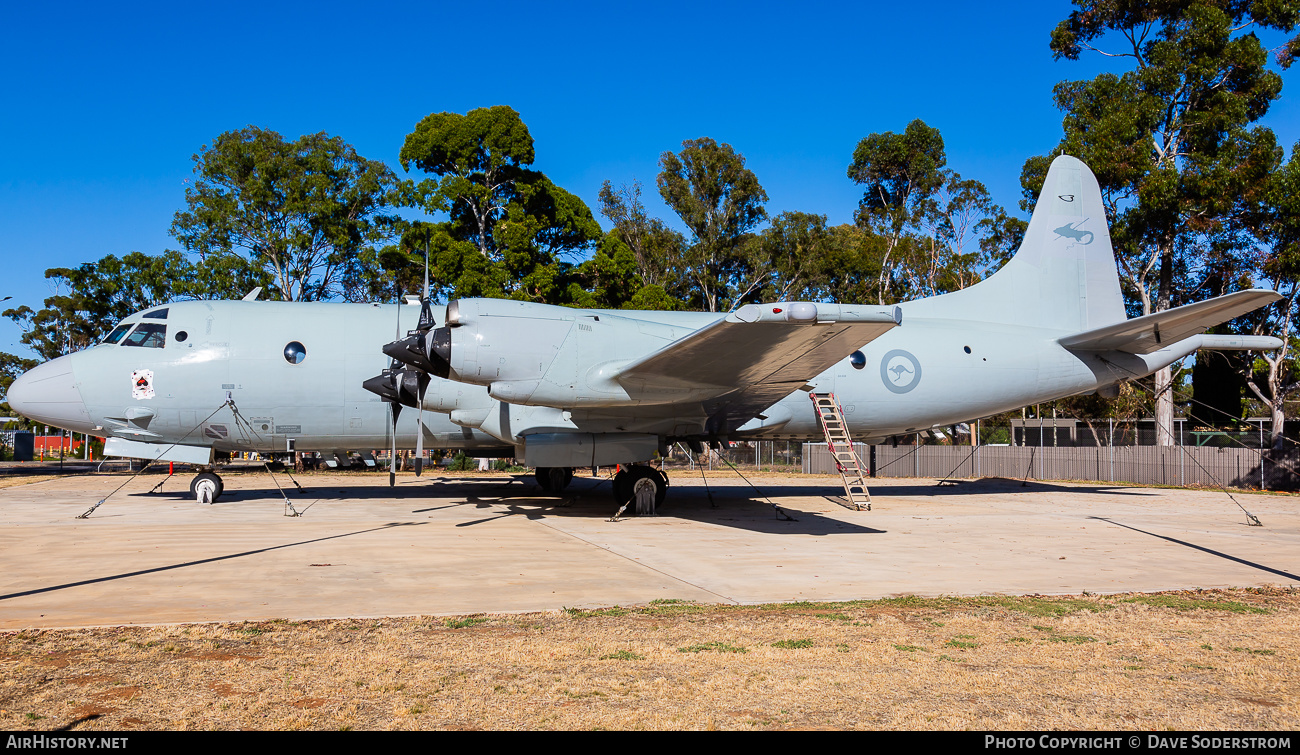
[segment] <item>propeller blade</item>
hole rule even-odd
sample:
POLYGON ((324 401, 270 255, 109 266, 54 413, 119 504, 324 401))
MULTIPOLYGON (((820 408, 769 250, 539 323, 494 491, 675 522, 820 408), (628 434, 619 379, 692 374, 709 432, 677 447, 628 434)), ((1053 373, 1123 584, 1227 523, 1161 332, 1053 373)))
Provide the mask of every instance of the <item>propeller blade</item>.
POLYGON ((390 450, 390 463, 389 476, 390 488, 395 486, 396 455, 397 435, 397 421, 401 408, 401 404, 395 402, 391 404, 391 420, 392 432, 390 450))
POLYGON ((414 461, 414 468, 417 478, 421 476, 423 463, 424 449, 423 439, 424 429, 422 422, 424 390, 424 385, 423 381, 420 385, 417 402, 419 407, 417 415, 417 436, 416 457, 414 461))
MULTIPOLYGON (((395 486, 397 427, 397 421, 401 408, 401 404, 394 400, 390 405, 391 409, 391 421, 392 431, 390 449, 389 481, 390 488, 395 486)), ((400 338, 401 328, 401 291, 399 286, 396 291, 397 297, 395 332, 400 338)), ((399 384, 394 386, 395 392, 399 384)), ((393 359, 395 365, 397 360, 393 359)))

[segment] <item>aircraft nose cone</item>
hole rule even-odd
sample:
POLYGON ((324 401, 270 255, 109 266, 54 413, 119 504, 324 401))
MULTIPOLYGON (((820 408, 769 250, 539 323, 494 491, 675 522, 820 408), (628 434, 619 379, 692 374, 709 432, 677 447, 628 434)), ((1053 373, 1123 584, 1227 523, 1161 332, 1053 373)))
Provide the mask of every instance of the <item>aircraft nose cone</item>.
POLYGON ((75 383, 70 356, 64 356, 41 365, 25 373, 14 380, 7 393, 7 400, 13 410, 22 415, 36 421, 68 429, 75 429, 89 425, 89 416, 75 383))

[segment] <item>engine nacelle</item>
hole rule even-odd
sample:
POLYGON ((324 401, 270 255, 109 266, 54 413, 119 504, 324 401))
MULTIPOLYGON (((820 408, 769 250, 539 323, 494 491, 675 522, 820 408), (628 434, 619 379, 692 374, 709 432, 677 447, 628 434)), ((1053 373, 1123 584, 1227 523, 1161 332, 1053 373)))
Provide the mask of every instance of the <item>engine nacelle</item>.
MULTIPOLYGON (((507 403, 544 406, 616 406, 648 403, 643 395, 633 399, 615 378, 619 368, 691 332, 693 328, 640 320, 608 313, 526 302, 490 299, 461 299, 447 305, 445 353, 450 379, 489 387, 491 396, 507 403)), ((665 400, 681 400, 681 394, 665 395, 665 400)))

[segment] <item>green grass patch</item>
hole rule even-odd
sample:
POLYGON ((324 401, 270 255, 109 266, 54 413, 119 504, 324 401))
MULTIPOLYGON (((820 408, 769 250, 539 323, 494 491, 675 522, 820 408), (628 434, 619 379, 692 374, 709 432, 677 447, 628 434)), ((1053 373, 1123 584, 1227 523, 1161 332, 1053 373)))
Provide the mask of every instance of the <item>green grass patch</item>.
POLYGON ((915 652, 919 651, 926 652, 930 652, 929 650, 923 647, 911 645, 905 645, 895 644, 894 647, 898 650, 906 652, 915 652))
POLYGON ((444 625, 450 629, 461 629, 470 627, 487 622, 488 619, 483 617, 469 617, 458 619, 448 619, 444 621, 444 625))
POLYGON ((1166 608, 1181 611, 1202 610, 1223 611, 1242 614, 1271 614, 1271 610, 1257 607, 1236 601, 1203 600, 1184 597, 1177 595, 1152 595, 1150 596, 1140 596, 1124 599, 1122 603, 1133 603, 1166 608))
POLYGON ((962 649, 973 649, 979 647, 979 643, 966 641, 955 639, 951 639, 946 644, 946 646, 962 649))
POLYGON ((700 643, 684 647, 678 648, 678 652, 696 653, 709 651, 723 653, 749 653, 748 649, 740 646, 736 646, 723 642, 710 642, 708 643, 700 643))
POLYGON ((1050 642, 1058 642, 1070 644, 1083 644, 1097 642, 1095 638, 1089 636, 1079 635, 1055 635, 1045 639, 1050 642))
POLYGON ((1259 655, 1271 656, 1276 654, 1276 651, 1268 649, 1254 649, 1238 647, 1233 647, 1231 651, 1238 652, 1242 652, 1250 654, 1259 655))
POLYGON ((805 638, 797 640, 782 640, 771 644, 774 647, 785 649, 798 649, 809 648, 813 646, 813 640, 805 638))
POLYGON ((975 599, 982 605, 1040 617, 1060 617, 1082 611, 1097 612, 1106 610, 1109 606, 1091 600, 1072 598, 1054 598, 997 596, 975 599))
POLYGON ((620 650, 616 652, 599 657, 601 660, 644 660, 645 656, 640 655, 627 650, 620 650))
POLYGON ((575 618, 587 618, 603 616, 609 616, 616 617, 628 615, 635 612, 640 612, 635 609, 626 608, 619 606, 614 606, 608 608, 588 609, 568 608, 564 608, 563 612, 568 615, 575 618))

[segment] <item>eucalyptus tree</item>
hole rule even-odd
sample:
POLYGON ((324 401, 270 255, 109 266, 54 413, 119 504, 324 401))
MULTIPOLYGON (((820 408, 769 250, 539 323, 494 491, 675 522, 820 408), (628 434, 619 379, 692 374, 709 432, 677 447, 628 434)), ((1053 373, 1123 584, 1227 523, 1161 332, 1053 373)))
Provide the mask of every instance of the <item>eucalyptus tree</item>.
POLYGON ((1255 316, 1250 328, 1253 334, 1278 336, 1284 343, 1278 351, 1260 353, 1257 361, 1241 370, 1251 393, 1268 408, 1272 419, 1271 435, 1273 448, 1279 448, 1282 442, 1285 419, 1285 405, 1300 389, 1300 367, 1295 351, 1295 321, 1300 295, 1300 141, 1293 146, 1290 159, 1271 174, 1264 191, 1248 216, 1250 229, 1264 251, 1260 272, 1271 287, 1285 297, 1255 316))
POLYGON ((883 238, 884 246, 876 287, 876 303, 883 304, 901 297, 906 282, 900 279, 902 272, 895 258, 908 236, 915 236, 936 207, 934 196, 944 184, 943 170, 947 160, 940 132, 916 118, 899 134, 891 132, 874 133, 862 139, 856 147, 848 171, 848 177, 865 188, 856 219, 857 224, 883 238))
POLYGON ((881 304, 913 297, 932 296, 976 283, 995 262, 999 241, 988 241, 999 233, 1013 235, 1014 222, 1006 220, 1004 211, 992 203, 986 188, 978 181, 963 178, 948 167, 941 133, 918 119, 909 123, 902 133, 887 132, 870 134, 858 143, 847 171, 850 179, 864 187, 856 219, 858 226, 882 239, 875 291, 876 302, 881 304))
POLYGON ((322 300, 338 295, 344 285, 343 276, 357 255, 387 239, 394 218, 386 213, 396 178, 383 163, 365 159, 340 138, 317 132, 289 142, 275 132, 252 126, 221 134, 194 156, 196 179, 185 195, 187 209, 176 213, 170 232, 187 250, 204 256, 237 255, 267 272, 275 282, 275 292, 286 301, 322 300))
MULTIPOLYGON (((1085 51, 1096 53, 1128 70, 1103 73, 1087 81, 1065 81, 1054 87, 1056 103, 1064 112, 1064 137, 1058 149, 1080 158, 1093 169, 1105 194, 1122 280, 1139 314, 1161 311, 1177 305, 1180 250, 1193 248, 1195 235, 1216 233, 1256 169, 1248 161, 1268 155, 1269 135, 1251 127, 1281 93, 1282 76, 1268 68, 1268 55, 1254 29, 1293 30, 1300 19, 1300 0, 1204 0, 1189 2, 1147 2, 1140 0, 1074 0, 1076 9, 1052 31, 1050 47, 1056 59, 1077 60, 1085 51)), ((1156 373, 1158 443, 1172 444, 1172 370, 1168 367, 1156 373)), ((1289 66, 1297 38, 1291 38, 1277 58, 1283 68, 1289 66)), ((1039 173, 1046 158, 1037 158, 1037 164, 1026 164, 1026 174, 1039 173)))
POLYGON ((754 257, 755 247, 746 243, 749 233, 767 216, 763 205, 769 198, 754 173, 746 167, 744 157, 730 145, 705 137, 684 141, 680 153, 662 152, 657 183, 660 195, 681 219, 691 234, 690 242, 680 257, 686 278, 690 279, 701 308, 714 313, 733 306, 762 279, 761 262, 754 257))
POLYGON ((405 171, 420 170, 432 177, 401 182, 402 203, 448 219, 437 224, 429 239, 432 271, 442 295, 506 297, 558 303, 566 293, 566 276, 573 265, 562 258, 587 253, 602 234, 589 208, 579 198, 551 182, 543 173, 528 168, 535 160, 534 140, 517 113, 506 105, 473 110, 464 115, 445 112, 426 115, 406 137, 398 159, 405 171))
POLYGON ((751 241, 759 247, 759 258, 765 264, 769 274, 757 293, 759 298, 767 300, 823 300, 830 297, 829 284, 833 263, 843 260, 836 253, 835 245, 837 238, 827 223, 827 216, 788 210, 772 218, 770 225, 751 241))
POLYGON ((650 217, 641 199, 642 185, 637 179, 615 190, 611 182, 605 180, 599 194, 601 213, 613 223, 618 235, 634 256, 637 274, 645 285, 656 285, 673 288, 681 280, 681 257, 686 245, 682 234, 670 228, 659 218, 650 217))

